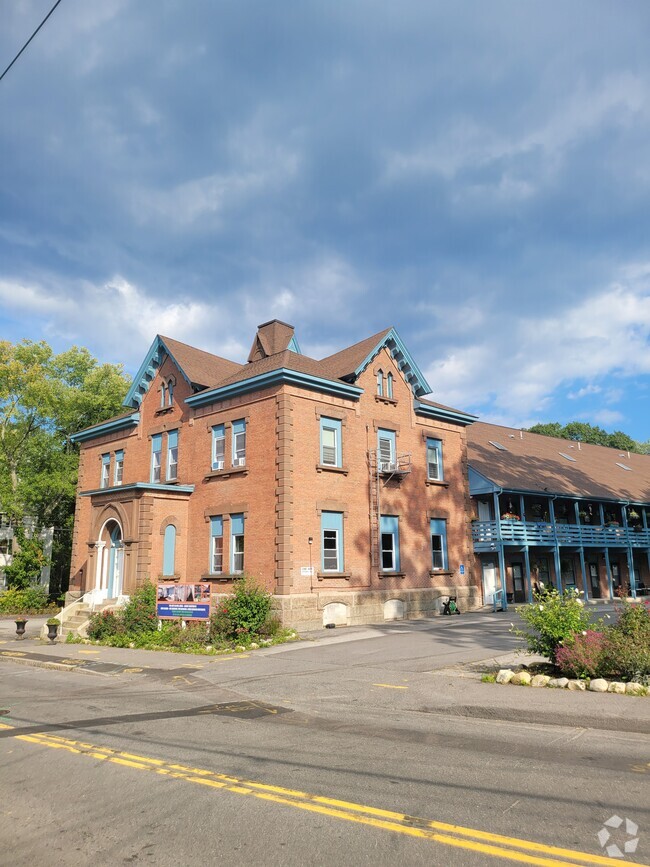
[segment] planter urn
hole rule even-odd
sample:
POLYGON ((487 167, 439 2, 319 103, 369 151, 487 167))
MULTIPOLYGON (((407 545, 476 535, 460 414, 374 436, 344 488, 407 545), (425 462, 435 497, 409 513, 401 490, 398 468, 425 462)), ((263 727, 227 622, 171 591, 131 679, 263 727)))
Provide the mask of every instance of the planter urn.
POLYGON ((24 638, 27 620, 26 618, 16 618, 15 622, 16 624, 16 634, 18 641, 24 638))
POLYGON ((57 637, 59 625, 58 623, 53 624, 47 623, 48 633, 48 638, 53 644, 57 637))

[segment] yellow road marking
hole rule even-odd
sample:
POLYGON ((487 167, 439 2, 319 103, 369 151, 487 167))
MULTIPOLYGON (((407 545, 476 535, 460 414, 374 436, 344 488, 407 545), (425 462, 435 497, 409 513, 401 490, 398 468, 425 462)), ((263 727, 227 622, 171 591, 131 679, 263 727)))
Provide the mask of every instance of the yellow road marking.
POLYGON ((80 654, 99 654, 100 652, 101 651, 95 650, 78 650, 79 655, 80 654))
POLYGON ((142 672, 142 668, 137 667, 133 667, 131 668, 127 668, 123 669, 122 673, 138 673, 142 672))
POLYGON ((389 684, 379 683, 374 683, 371 685, 384 688, 395 689, 401 689, 405 690, 409 688, 406 686, 389 684))
MULTIPOLYGON (((16 739, 42 746, 66 751, 134 769, 151 771, 161 775, 237 794, 248 795, 263 800, 393 832, 508 860, 543 867, 575 867, 576 862, 591 865, 620 865, 620 860, 516 838, 451 824, 409 816, 405 814, 248 780, 244 780, 205 769, 195 768, 53 735, 36 733, 27 735, 15 735, 16 739)), ((0 724, 1 729, 13 729, 12 725, 0 724)))
POLYGON ((26 653, 17 651, 1 651, 0 655, 10 657, 21 657, 26 656, 26 653))

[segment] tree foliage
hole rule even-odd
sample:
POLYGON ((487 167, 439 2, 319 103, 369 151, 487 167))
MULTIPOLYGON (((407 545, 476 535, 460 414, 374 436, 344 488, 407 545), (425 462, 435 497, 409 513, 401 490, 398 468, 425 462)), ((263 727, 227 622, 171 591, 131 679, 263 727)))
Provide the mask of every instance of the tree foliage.
POLYGON ((577 421, 573 421, 563 425, 557 422, 541 423, 528 428, 530 432, 558 438, 571 440, 614 448, 623 451, 642 453, 649 453, 650 443, 640 443, 621 431, 616 431, 609 433, 599 426, 577 421))

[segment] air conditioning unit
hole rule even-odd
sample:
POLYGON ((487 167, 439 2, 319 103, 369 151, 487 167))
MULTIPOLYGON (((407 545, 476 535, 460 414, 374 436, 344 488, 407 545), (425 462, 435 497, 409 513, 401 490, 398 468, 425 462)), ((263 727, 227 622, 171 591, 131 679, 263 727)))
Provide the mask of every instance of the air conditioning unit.
POLYGON ((397 469, 397 463, 390 461, 385 462, 380 462, 380 472, 395 472, 397 469))
POLYGON ((245 457, 242 457, 238 458, 234 458, 232 462, 233 466, 234 467, 241 466, 245 466, 245 457))
POLYGON ((220 470, 224 468, 224 462, 225 461, 221 460, 219 461, 215 461, 213 464, 213 470, 220 470))

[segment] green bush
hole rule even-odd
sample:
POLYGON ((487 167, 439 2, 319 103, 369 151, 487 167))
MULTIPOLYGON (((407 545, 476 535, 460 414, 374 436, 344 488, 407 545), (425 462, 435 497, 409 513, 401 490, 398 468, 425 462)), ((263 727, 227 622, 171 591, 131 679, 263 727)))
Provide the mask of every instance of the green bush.
POLYGON ((637 681, 650 685, 650 602, 639 604, 632 604, 624 599, 617 623, 608 630, 603 650, 601 673, 603 677, 615 677, 625 681, 637 681))
POLYGON ((606 633, 590 630, 584 632, 574 636, 556 649, 555 661, 562 675, 573 678, 598 677, 602 671, 607 637, 606 633))
POLYGON ((8 588, 20 590, 28 589, 40 577, 43 567, 47 565, 48 561, 44 554, 41 541, 33 537, 27 537, 23 529, 18 528, 14 534, 19 547, 12 557, 11 563, 4 567, 5 580, 8 588))
POLYGON ((269 625, 272 600, 272 595, 249 578, 241 578, 234 583, 233 595, 220 602, 211 619, 210 638, 214 641, 222 640, 246 643, 252 638, 262 633, 265 628, 273 628, 269 625))
POLYGON ((148 582, 134 592, 123 610, 123 620, 126 632, 131 636, 135 636, 157 630, 158 622, 156 611, 156 589, 152 582, 148 582))
POLYGON ((105 610, 93 615, 90 619, 87 634, 90 639, 101 641, 120 635, 127 638, 123 619, 122 612, 115 612, 111 610, 105 610))
POLYGON ((12 588, 0 593, 0 613, 5 614, 33 614, 42 612, 48 609, 48 595, 46 589, 41 586, 32 586, 22 589, 18 589, 12 588))
POLYGON ((577 591, 567 590, 561 593, 554 588, 541 594, 536 594, 534 602, 519 609, 519 614, 529 628, 521 629, 513 627, 512 631, 525 640, 528 652, 542 655, 554 662, 557 649, 566 642, 570 642, 574 635, 587 631, 591 624, 591 618, 584 606, 577 591))

